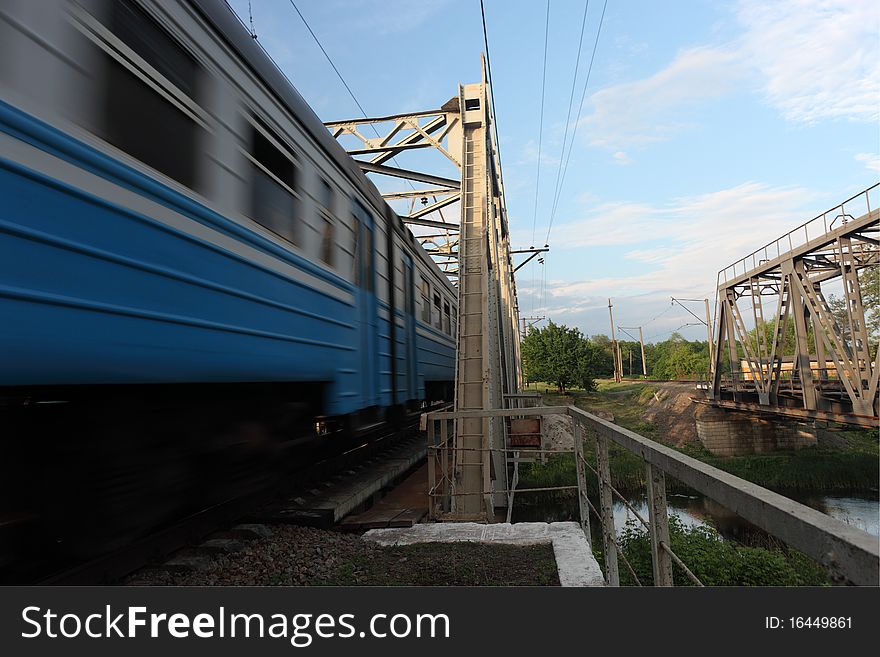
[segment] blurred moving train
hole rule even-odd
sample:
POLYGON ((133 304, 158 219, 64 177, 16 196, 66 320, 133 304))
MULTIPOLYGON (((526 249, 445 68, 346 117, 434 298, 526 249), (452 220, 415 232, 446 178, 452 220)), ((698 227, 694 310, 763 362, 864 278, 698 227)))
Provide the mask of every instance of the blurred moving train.
POLYGON ((68 495, 82 504, 100 499, 131 509, 161 493, 170 500, 192 500, 191 470, 202 470, 201 479, 228 480, 255 447, 312 430, 358 432, 430 401, 451 398, 457 313, 455 289, 223 0, 1 0, 0 7, 0 426, 3 454, 0 512, 60 517, 68 495))

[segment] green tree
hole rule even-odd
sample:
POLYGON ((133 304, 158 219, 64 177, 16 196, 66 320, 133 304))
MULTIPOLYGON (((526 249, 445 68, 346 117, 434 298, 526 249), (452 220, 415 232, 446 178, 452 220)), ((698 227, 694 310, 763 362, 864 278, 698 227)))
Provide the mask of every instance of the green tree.
POLYGON ((556 324, 550 321, 547 327, 530 331, 523 340, 521 350, 525 374, 528 381, 544 381, 556 385, 559 392, 564 394, 568 388, 576 385, 591 390, 594 385, 592 379, 592 367, 598 357, 597 351, 581 333, 579 329, 556 324))
MULTIPOLYGON (((865 322, 868 333, 868 342, 871 355, 876 354, 877 345, 880 340, 880 267, 873 266, 859 270, 859 286, 865 314, 865 322)), ((832 294, 828 298, 828 305, 845 339, 850 340, 846 299, 832 294)))
POLYGON ((709 370, 708 343, 704 341, 689 341, 675 331, 668 340, 648 346, 646 357, 650 367, 649 374, 651 378, 668 380, 679 379, 692 379, 709 370))

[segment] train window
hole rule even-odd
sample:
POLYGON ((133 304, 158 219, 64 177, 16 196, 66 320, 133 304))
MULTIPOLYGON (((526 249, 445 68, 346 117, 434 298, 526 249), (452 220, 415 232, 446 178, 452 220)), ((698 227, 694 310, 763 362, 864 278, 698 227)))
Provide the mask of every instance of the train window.
POLYGON ((373 251, 373 233, 371 229, 365 222, 372 222, 369 214, 359 203, 355 203, 352 214, 354 233, 354 245, 353 280, 356 285, 369 292, 374 292, 373 251), (359 215, 365 217, 363 222, 359 215))
POLYGON ((319 199, 318 200, 320 217, 323 220, 320 255, 321 260, 332 267, 334 263, 335 231, 335 218, 333 213, 334 199, 333 189, 326 180, 322 179, 320 181, 319 199))
POLYGON ((97 135, 126 153, 191 188, 195 186, 197 142, 200 129, 189 107, 196 99, 199 66, 195 60, 176 40, 134 3, 128 0, 109 3, 112 7, 109 27, 115 37, 147 64, 148 68, 118 53, 119 47, 98 43, 103 52, 105 74, 101 81, 103 98, 101 112, 94 130, 97 135))
POLYGON ((414 284, 413 281, 412 264, 404 262, 404 280, 403 285, 404 307, 405 315, 409 315, 413 313, 413 288, 414 284))
POLYGON ((433 321, 432 323, 435 328, 442 330, 441 299, 439 294, 435 294, 433 298, 433 310, 432 317, 433 321))
POLYGON ((430 284, 422 277, 420 286, 422 309, 422 321, 428 324, 431 324, 431 317, 430 284))
POLYGON ((296 168, 292 159, 292 155, 280 146, 283 142, 264 125, 257 121, 251 128, 251 146, 250 150, 251 172, 251 184, 250 217, 266 228, 294 244, 299 244, 298 233, 298 198, 296 192, 296 168))
POLYGON ((355 285, 359 285, 360 275, 359 235, 360 227, 359 229, 360 223, 355 215, 352 215, 353 228, 352 263, 352 280, 355 285))
POLYGON ((450 305, 448 301, 444 301, 443 308, 443 331, 450 335, 452 334, 451 329, 451 324, 450 305))
POLYGON ((373 231, 362 225, 364 235, 361 241, 363 266, 364 282, 362 287, 367 291, 372 292, 374 283, 373 260, 373 231))

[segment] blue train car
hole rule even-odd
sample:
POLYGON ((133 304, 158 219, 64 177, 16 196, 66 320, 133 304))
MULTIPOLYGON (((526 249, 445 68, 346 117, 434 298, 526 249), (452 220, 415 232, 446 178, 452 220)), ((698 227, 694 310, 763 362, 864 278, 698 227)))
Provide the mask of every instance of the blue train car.
POLYGON ((284 386, 285 394, 313 399, 310 414, 378 420, 390 411, 451 394, 454 367, 456 290, 225 4, 219 1, 89 0, 10 0, 0 5, 0 293, 0 385, 6 394, 42 399, 62 398, 98 387, 137 394, 159 387, 241 386, 240 390, 284 386))

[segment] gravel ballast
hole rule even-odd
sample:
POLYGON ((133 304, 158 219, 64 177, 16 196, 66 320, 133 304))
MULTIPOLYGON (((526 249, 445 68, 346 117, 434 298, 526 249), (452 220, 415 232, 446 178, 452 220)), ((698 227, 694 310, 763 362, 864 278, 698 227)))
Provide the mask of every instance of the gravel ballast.
POLYGON ((359 535, 288 525, 271 526, 271 536, 251 541, 239 552, 216 554, 202 561, 200 570, 175 570, 160 566, 144 569, 128 577, 123 583, 129 585, 207 586, 336 585, 387 585, 396 586, 419 585, 492 586, 559 586, 559 580, 551 545, 520 546, 471 543, 430 543, 404 546, 384 547, 363 539, 359 535))

